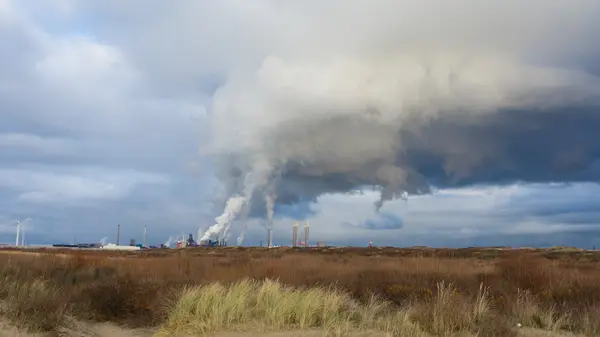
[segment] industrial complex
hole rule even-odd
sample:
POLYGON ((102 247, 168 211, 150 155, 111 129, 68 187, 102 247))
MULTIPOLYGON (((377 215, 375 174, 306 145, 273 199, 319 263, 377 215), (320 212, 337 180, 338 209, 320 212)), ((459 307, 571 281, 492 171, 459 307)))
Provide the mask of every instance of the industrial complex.
MULTIPOLYGON (((113 250, 121 250, 132 251, 146 249, 152 249, 171 248, 171 244, 175 242, 175 248, 210 247, 224 247, 228 245, 226 239, 222 238, 215 240, 195 240, 192 233, 186 238, 182 235, 175 240, 169 239, 165 244, 155 245, 148 245, 146 240, 147 226, 143 227, 143 243, 136 243, 136 239, 130 239, 128 245, 121 245, 121 225, 117 224, 116 243, 76 243, 74 238, 72 244, 53 244, 52 247, 59 248, 90 249, 113 250)), ((298 231, 300 224, 295 221, 292 226, 292 230, 291 247, 309 247, 310 229, 308 222, 305 222, 302 234, 298 231)), ((17 237, 15 247, 25 247, 24 234, 20 229, 19 222, 17 222, 17 237)), ((273 242, 273 228, 269 227, 267 230, 267 248, 280 247, 281 245, 275 246, 273 242)), ((322 246, 323 244, 319 242, 316 246, 322 246)), ((262 240, 260 246, 262 246, 262 240)))

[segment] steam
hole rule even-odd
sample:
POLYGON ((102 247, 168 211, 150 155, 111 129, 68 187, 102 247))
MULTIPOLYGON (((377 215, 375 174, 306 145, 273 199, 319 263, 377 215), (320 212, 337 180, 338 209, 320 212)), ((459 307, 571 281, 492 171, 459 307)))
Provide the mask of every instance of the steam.
POLYGON ((170 247, 172 243, 172 242, 177 240, 177 237, 170 236, 164 244, 165 247, 170 247))
POLYGON ((265 197, 267 216, 267 228, 272 228, 273 226, 274 207, 276 198, 274 193, 273 192, 269 192, 265 197))
POLYGON ((271 25, 263 31, 276 32, 270 43, 277 40, 280 45, 261 48, 262 61, 255 67, 240 67, 228 74, 228 81, 214 93, 211 119, 212 141, 206 151, 214 160, 219 179, 231 197, 224 211, 204 237, 218 236, 229 230, 232 221, 247 207, 250 216, 267 217, 268 226, 272 226, 275 203, 313 202, 323 193, 343 193, 368 186, 377 186, 381 196, 374 206, 377 211, 389 200, 430 192, 432 188, 518 181, 599 181, 598 156, 600 144, 592 139, 600 125, 600 80, 577 55, 600 55, 599 48, 583 49, 592 45, 588 27, 596 25, 598 2, 583 2, 571 12, 558 1, 533 1, 531 12, 544 8, 545 17, 529 17, 519 5, 481 6, 478 1, 455 2, 439 17, 432 3, 417 4, 402 1, 344 2, 345 16, 334 24, 331 19, 335 6, 296 5, 292 11, 284 5, 265 4, 273 18, 260 18, 271 25), (291 13, 284 28, 274 17, 291 13))
MULTIPOLYGON (((378 209, 387 201, 408 194, 428 193, 439 169, 445 175, 439 185, 446 185, 468 178, 480 179, 489 174, 478 170, 507 170, 510 164, 517 180, 525 176, 526 167, 519 167, 525 158, 511 148, 513 140, 495 134, 526 134, 528 126, 514 121, 505 111, 517 111, 523 121, 538 118, 538 125, 547 117, 555 118, 582 101, 592 103, 600 97, 600 80, 585 74, 556 69, 525 66, 514 60, 501 57, 484 57, 467 62, 458 57, 426 59, 399 54, 385 59, 359 59, 348 57, 310 66, 288 63, 277 57, 268 58, 254 76, 236 79, 219 90, 215 96, 214 113, 215 133, 214 155, 225 152, 234 156, 237 160, 217 162, 223 172, 240 171, 244 174, 255 174, 256 160, 269 165, 258 165, 265 180, 256 180, 252 190, 267 191, 264 199, 267 221, 272 222, 275 194, 293 202, 313 198, 328 192, 344 192, 365 185, 379 185, 381 197, 374 206, 378 209), (227 120, 236 120, 236 128, 243 124, 243 130, 230 129, 227 120), (282 172, 279 180, 267 179, 276 172, 282 172), (245 102, 237 110, 237 102, 245 102)), ((551 162, 556 155, 557 147, 543 149, 551 162)), ((590 146, 592 151, 599 146, 583 139, 573 146, 590 146)), ((229 185, 236 186, 237 175, 222 177, 229 185)), ((560 123, 543 126, 550 136, 560 123)), ((248 203, 258 202, 251 192, 246 195, 248 203)))
POLYGON ((204 234, 200 240, 201 241, 205 241, 212 238, 219 238, 223 236, 229 229, 231 223, 242 210, 247 201, 247 198, 242 196, 234 196, 227 200, 224 212, 219 217, 215 218, 216 223, 209 228, 204 234))
POLYGON ((247 230, 248 225, 247 221, 246 223, 244 223, 242 230, 241 230, 239 235, 237 239, 237 245, 240 246, 243 244, 244 239, 246 230, 247 230))

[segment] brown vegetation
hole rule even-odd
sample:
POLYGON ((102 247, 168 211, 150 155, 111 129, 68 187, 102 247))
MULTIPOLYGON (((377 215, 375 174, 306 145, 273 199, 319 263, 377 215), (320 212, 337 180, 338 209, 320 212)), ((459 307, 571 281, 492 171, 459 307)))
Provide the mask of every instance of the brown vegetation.
POLYGON ((349 295, 352 301, 366 305, 376 297, 380 303, 388 303, 386 313, 402 312, 404 319, 431 335, 440 336, 456 333, 484 336, 516 336, 518 323, 528 327, 596 336, 600 334, 600 253, 580 250, 440 249, 365 249, 349 248, 289 249, 199 248, 180 250, 161 250, 131 253, 88 251, 71 251, 39 250, 35 253, 4 250, 0 256, 0 299, 4 304, 2 310, 14 323, 45 331, 56 329, 67 316, 94 321, 110 321, 129 326, 158 326, 166 322, 184 288, 217 282, 227 284, 245 279, 259 280, 276 279, 283 285, 301 288, 330 287, 349 295))

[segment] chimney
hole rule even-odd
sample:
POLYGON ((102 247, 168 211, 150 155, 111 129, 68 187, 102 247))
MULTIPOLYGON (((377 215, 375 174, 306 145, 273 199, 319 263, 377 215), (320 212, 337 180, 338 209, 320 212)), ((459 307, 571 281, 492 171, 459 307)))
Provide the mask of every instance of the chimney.
POLYGON ((147 245, 146 237, 147 231, 147 227, 148 226, 144 225, 143 238, 143 246, 146 247, 147 245))
POLYGON ((268 236, 267 247, 270 248, 272 247, 272 228, 269 227, 268 230, 268 236))
POLYGON ((120 228, 121 228, 120 224, 118 224, 118 228, 116 241, 116 245, 119 245, 120 241, 120 228))
POLYGON ((293 232, 292 245, 293 247, 297 247, 298 241, 298 224, 296 221, 293 225, 293 232))
POLYGON ((309 246, 308 241, 309 243, 309 227, 310 229, 308 222, 305 223, 304 232, 304 243, 305 247, 307 247, 309 246))

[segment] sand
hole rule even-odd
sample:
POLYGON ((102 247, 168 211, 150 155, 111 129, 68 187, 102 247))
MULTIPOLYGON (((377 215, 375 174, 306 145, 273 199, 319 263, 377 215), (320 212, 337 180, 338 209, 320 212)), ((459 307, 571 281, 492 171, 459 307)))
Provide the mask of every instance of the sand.
MULTIPOLYGON (((68 324, 70 327, 62 329, 57 336, 72 337, 150 337, 154 335, 156 329, 133 329, 120 327, 110 323, 90 323, 78 321, 73 321, 68 324)), ((276 337, 318 337, 323 336, 322 331, 289 331, 287 332, 273 332, 269 333, 261 332, 218 332, 212 335, 215 337, 240 337, 253 336, 276 337)), ((56 336, 56 334, 41 334, 29 333, 25 330, 19 329, 11 325, 4 319, 0 318, 0 337, 43 337, 56 336)), ((578 337, 578 335, 523 328, 520 330, 519 337, 578 337)), ((371 337, 383 337, 387 335, 380 333, 362 333, 351 334, 350 337, 368 336, 371 337)))
MULTIPOLYGON (((67 328, 61 329, 57 336, 72 337, 149 337, 153 336, 155 331, 152 329, 135 329, 123 328, 110 323, 90 323, 75 321, 69 323, 67 328)), ((56 336, 56 334, 30 333, 23 329, 19 329, 11 325, 4 319, 0 319, 0 337, 37 337, 56 336)))

